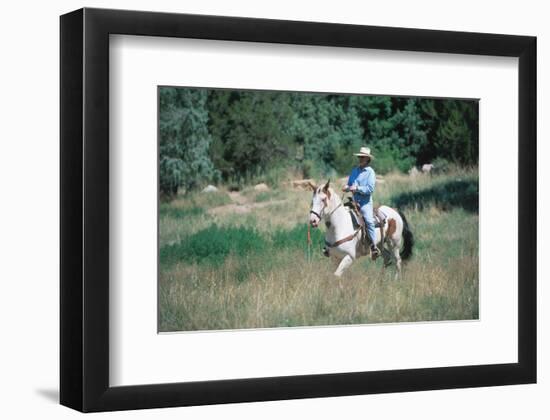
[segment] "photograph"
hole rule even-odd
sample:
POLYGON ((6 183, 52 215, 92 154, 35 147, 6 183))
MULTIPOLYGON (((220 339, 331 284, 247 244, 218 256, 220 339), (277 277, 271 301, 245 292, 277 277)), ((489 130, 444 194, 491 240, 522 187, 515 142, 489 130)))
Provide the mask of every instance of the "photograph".
POLYGON ((368 324, 479 320, 479 98, 418 97, 320 92, 227 89, 204 87, 158 86, 158 329, 159 333, 274 328, 342 326, 368 324))
POLYGON ((267 420, 402 419, 411 420, 550 419, 550 230, 550 166, 543 161, 550 152, 550 81, 550 31, 548 7, 544 2, 467 1, 448 5, 436 0, 377 2, 312 0, 292 1, 157 0, 48 1, 4 2, 2 26, 2 197, 2 297, 1 418, 12 420, 267 420))

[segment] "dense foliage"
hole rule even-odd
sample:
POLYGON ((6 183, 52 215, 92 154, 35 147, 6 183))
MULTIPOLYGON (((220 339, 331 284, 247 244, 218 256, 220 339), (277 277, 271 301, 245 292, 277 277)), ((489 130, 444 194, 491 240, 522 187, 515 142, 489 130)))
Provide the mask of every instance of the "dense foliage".
POLYGON ((206 104, 208 94, 207 90, 169 88, 160 88, 159 101, 159 129, 160 137, 159 154, 160 188, 162 192, 169 194, 175 194, 180 186, 187 190, 195 188, 205 181, 214 178, 216 172, 209 157, 209 149, 212 138, 207 127, 208 115, 206 104))
POLYGON ((345 175, 355 162, 351 154, 367 144, 375 156, 373 166, 379 174, 394 170, 407 171, 412 167, 436 161, 441 168, 451 163, 464 166, 476 165, 478 161, 478 101, 472 100, 434 99, 357 95, 344 95, 279 92, 176 88, 160 88, 160 188, 165 194, 174 194, 179 188, 188 191, 212 181, 244 179, 282 169, 291 169, 301 173, 306 177, 345 175))

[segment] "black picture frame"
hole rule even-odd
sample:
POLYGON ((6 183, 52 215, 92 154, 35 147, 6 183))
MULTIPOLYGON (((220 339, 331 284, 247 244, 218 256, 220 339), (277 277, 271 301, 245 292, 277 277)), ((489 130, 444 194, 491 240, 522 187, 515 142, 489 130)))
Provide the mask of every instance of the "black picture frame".
POLYGON ((536 382, 536 37, 519 36, 259 19, 95 9, 84 8, 61 16, 60 40, 61 100, 60 136, 61 187, 60 320, 60 404, 85 412, 273 400, 532 383, 536 382), (113 387, 109 385, 109 34, 240 41, 359 48, 515 57, 519 58, 518 143, 519 156, 518 307, 518 363, 311 375, 113 387))

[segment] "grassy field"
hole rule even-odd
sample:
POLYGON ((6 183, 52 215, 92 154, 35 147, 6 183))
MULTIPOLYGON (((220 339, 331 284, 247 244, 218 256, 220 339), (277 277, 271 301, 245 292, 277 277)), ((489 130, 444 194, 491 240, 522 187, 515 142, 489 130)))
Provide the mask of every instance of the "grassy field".
POLYGON ((375 203, 397 206, 407 217, 415 238, 412 258, 404 265, 402 278, 394 280, 394 268, 383 269, 381 260, 373 262, 366 258, 358 259, 340 280, 334 277, 335 263, 321 255, 324 227, 313 231, 313 250, 308 259, 306 236, 311 193, 282 184, 268 191, 256 191, 251 187, 235 192, 198 193, 183 195, 160 205, 160 225, 159 331, 172 331, 280 327, 366 323, 478 319, 478 215, 477 210, 478 182, 476 169, 459 170, 443 175, 409 177, 401 174, 388 174, 376 184, 375 203))

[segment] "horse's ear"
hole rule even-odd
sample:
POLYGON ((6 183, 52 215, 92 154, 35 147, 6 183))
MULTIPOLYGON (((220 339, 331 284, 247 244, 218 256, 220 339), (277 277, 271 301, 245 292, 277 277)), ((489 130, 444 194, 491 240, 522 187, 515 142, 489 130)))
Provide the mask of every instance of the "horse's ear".
POLYGON ((308 186, 315 192, 317 188, 311 181, 308 181, 308 186))
POLYGON ((326 184, 325 184, 323 188, 323 192, 325 192, 328 196, 330 199, 330 193, 329 188, 330 184, 330 180, 329 178, 326 184))

